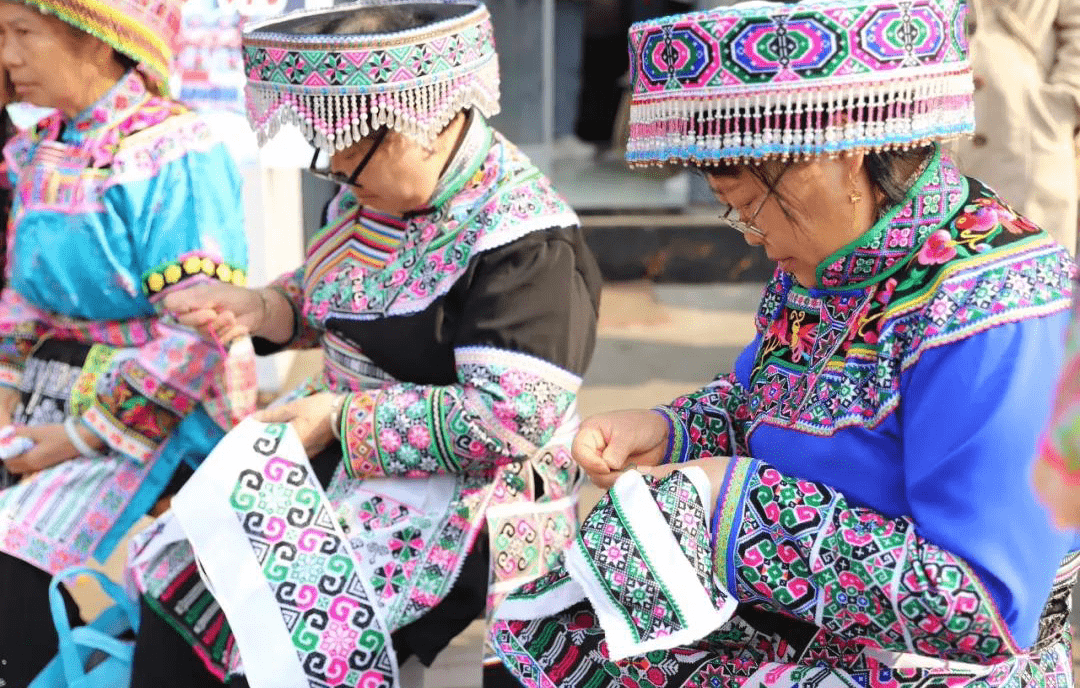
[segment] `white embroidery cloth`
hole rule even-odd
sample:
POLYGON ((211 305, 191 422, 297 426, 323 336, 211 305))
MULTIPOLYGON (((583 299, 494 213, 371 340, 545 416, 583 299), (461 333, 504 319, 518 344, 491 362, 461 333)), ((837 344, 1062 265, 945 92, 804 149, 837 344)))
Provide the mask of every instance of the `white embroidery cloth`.
POLYGON ((366 573, 360 570, 331 504, 312 471, 299 438, 288 424, 267 425, 248 419, 227 435, 172 501, 172 511, 189 540, 200 565, 200 574, 224 611, 234 635, 249 684, 254 688, 291 688, 310 685, 398 686, 398 669, 382 614, 366 573))
POLYGON ((699 467, 685 467, 661 480, 647 479, 635 470, 626 471, 587 517, 574 544, 566 552, 566 566, 510 595, 496 611, 495 618, 523 620, 545 617, 587 599, 596 612, 606 636, 609 658, 616 660, 684 645, 703 637, 725 623, 734 613, 738 601, 713 580, 707 515, 701 495, 711 495, 708 477, 699 467))

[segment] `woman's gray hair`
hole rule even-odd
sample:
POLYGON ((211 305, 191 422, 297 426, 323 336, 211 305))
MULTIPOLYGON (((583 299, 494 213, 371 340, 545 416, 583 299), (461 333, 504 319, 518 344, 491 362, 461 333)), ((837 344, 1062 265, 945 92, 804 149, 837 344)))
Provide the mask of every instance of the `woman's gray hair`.
POLYGON ((864 157, 864 164, 871 182, 881 190, 885 197, 885 208, 902 203, 919 175, 911 175, 912 170, 919 171, 934 152, 934 144, 914 148, 867 152, 864 157))
POLYGON ((429 6, 411 6, 407 9, 393 5, 371 5, 353 9, 347 13, 313 18, 307 21, 300 21, 290 29, 296 33, 307 35, 361 35, 391 33, 408 30, 429 24, 445 17, 443 13, 435 11, 429 6))

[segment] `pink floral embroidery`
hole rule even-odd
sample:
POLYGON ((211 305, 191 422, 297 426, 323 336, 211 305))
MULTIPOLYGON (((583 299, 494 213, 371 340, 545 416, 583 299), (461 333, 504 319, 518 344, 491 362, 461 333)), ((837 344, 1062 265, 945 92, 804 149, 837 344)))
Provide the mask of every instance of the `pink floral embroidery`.
POLYGON ((947 230, 939 229, 930 236, 917 255, 917 259, 920 264, 929 265, 944 263, 957 255, 955 244, 947 230))
POLYGON ((402 443, 401 438, 396 432, 390 430, 384 430, 379 435, 379 440, 382 450, 389 452, 394 452, 401 448, 402 443))
POLYGON ((409 444, 418 449, 427 449, 430 445, 431 439, 430 434, 426 428, 418 425, 410 428, 408 432, 408 438, 409 444))

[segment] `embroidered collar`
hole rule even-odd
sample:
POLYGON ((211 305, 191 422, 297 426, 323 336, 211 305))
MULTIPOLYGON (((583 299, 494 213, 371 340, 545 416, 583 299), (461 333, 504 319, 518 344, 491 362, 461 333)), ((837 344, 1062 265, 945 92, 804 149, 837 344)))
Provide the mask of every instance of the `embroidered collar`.
POLYGON ((431 209, 438 209, 462 190, 477 172, 487 156, 492 144, 493 133, 483 116, 473 109, 467 113, 467 119, 461 141, 452 155, 432 195, 431 209))
MULTIPOLYGON (((403 219, 412 220, 429 215, 441 209, 451 199, 458 195, 474 178, 487 157, 493 143, 494 133, 481 114, 471 109, 467 114, 465 127, 459 142, 446 165, 432 194, 430 203, 426 207, 405 213, 403 219)), ((346 192, 342 197, 339 213, 349 213, 353 216, 375 212, 361 206, 352 194, 346 192)))
POLYGON ((957 212, 968 192, 967 180, 938 146, 926 168, 909 191, 903 202, 891 208, 864 234, 826 259, 817 269, 817 291, 860 289, 884 279, 896 271, 926 240, 936 230, 957 212))
POLYGON ((135 70, 130 70, 108 91, 95 103, 74 117, 65 129, 63 139, 70 142, 93 137, 104 129, 122 122, 146 102, 151 96, 141 76, 135 70))

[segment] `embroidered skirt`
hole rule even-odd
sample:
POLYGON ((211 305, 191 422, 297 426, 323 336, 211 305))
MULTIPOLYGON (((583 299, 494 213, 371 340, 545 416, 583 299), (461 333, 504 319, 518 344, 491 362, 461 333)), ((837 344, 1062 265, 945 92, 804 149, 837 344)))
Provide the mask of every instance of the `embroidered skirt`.
MULTIPOLYGON (((513 593, 497 612, 490 639, 507 669, 527 688, 635 688, 639 687, 696 688, 797 688, 899 688, 916 685, 1027 688, 1073 685, 1068 614, 1070 597, 1080 563, 1080 554, 1070 555, 1060 569, 1044 612, 1036 645, 1028 654, 991 665, 977 665, 870 649, 852 639, 841 638, 807 622, 757 607, 738 605, 724 623, 698 624, 691 640, 657 647, 693 624, 692 617, 703 610, 687 603, 686 590, 696 584, 690 578, 676 584, 673 560, 683 556, 692 570, 705 574, 709 558, 702 550, 702 534, 708 532, 705 515, 688 484, 691 476, 679 471, 662 480, 646 479, 647 490, 619 495, 620 480, 584 521, 578 541, 567 553, 567 565, 513 593), (675 558, 651 556, 665 529, 679 538, 675 558), (651 508, 670 525, 647 523, 651 508)), ((698 580, 706 587, 711 582, 704 576, 698 580)))
MULTIPOLYGON (((0 469, 0 551, 24 560, 52 574, 93 557, 104 560, 128 530, 168 489, 173 491, 190 471, 186 469, 176 476, 182 458, 193 449, 182 442, 167 443, 166 450, 158 450, 145 465, 113 451, 100 458, 78 457, 20 479, 0 469)), ((87 381, 96 379, 102 358, 127 355, 126 350, 46 338, 27 359, 20 384, 21 400, 13 417, 17 424, 38 425, 62 423, 69 414, 79 414, 93 388, 87 389, 87 381)))

